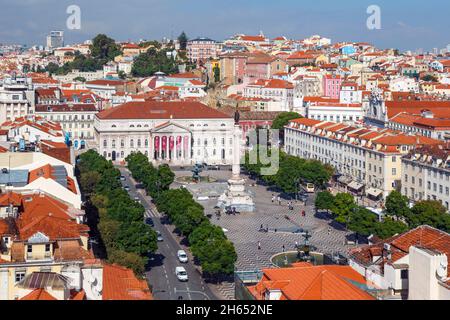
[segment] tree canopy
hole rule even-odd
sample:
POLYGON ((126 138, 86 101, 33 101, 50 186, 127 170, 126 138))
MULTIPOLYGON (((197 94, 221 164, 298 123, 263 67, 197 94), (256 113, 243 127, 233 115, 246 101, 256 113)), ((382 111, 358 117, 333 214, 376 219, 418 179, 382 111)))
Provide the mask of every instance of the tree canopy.
POLYGON ((215 276, 223 274, 232 274, 234 271, 234 264, 237 259, 236 253, 233 244, 226 237, 222 229, 211 224, 204 214, 204 208, 198 203, 194 199, 192 195, 186 188, 174 189, 170 189, 170 186, 174 180, 174 175, 170 168, 166 165, 162 165, 157 169, 150 164, 147 157, 141 153, 132 153, 126 159, 127 165, 135 179, 144 184, 148 194, 152 196, 159 212, 166 214, 169 219, 175 226, 177 231, 187 239, 191 248, 193 255, 200 264, 204 275, 215 276))
POLYGON ((120 171, 113 166, 112 162, 108 161, 93 150, 89 151, 79 156, 76 167, 81 189, 89 201, 90 205, 98 211, 98 223, 96 227, 100 234, 102 242, 106 250, 108 261, 133 269, 137 275, 142 275, 144 271, 148 253, 155 252, 157 248, 156 232, 144 223, 144 207, 130 198, 129 194, 122 188, 119 180, 120 171))
POLYGON ((188 38, 185 32, 184 31, 179 35, 178 39, 180 46, 180 50, 186 50, 188 39, 188 38))
POLYGON ((152 75, 157 72, 163 72, 169 74, 177 72, 178 68, 175 60, 171 57, 166 54, 171 51, 167 49, 162 50, 158 50, 154 48, 150 48, 147 52, 141 54, 135 58, 132 69, 132 75, 138 77, 147 77, 152 75))

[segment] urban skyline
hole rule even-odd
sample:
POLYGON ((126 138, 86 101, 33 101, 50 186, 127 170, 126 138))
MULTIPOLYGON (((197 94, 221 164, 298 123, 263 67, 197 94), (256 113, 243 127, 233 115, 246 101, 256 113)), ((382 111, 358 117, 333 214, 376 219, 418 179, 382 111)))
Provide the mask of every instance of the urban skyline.
POLYGON ((68 44, 90 39, 98 33, 105 33, 119 41, 138 40, 142 38, 159 40, 164 37, 175 38, 184 30, 190 38, 206 36, 216 40, 222 40, 235 33, 259 34, 260 30, 265 31, 268 37, 283 35, 289 38, 298 39, 317 34, 338 41, 354 41, 369 42, 381 48, 397 48, 403 51, 422 48, 426 51, 445 47, 450 41, 445 31, 450 27, 445 15, 450 9, 450 4, 435 0, 429 1, 425 4, 418 1, 398 1, 394 3, 386 1, 347 1, 343 3, 335 3, 328 1, 298 1, 285 0, 275 3, 266 3, 250 0, 243 2, 230 1, 233 5, 218 9, 216 1, 198 1, 194 4, 188 4, 178 0, 166 1, 153 0, 144 3, 134 0, 115 6, 107 6, 103 0, 92 2, 81 0, 74 4, 80 7, 82 16, 81 30, 67 30, 66 25, 67 16, 66 10, 72 1, 36 0, 21 0, 17 1, 0 1, 3 10, 0 14, 0 42, 38 45, 45 42, 45 37, 50 30, 64 30, 68 44), (381 30, 366 29, 367 9, 372 4, 380 6, 381 12, 381 30), (439 8, 432 20, 419 19, 423 11, 434 6, 439 8), (174 15, 169 24, 164 17, 174 15), (235 10, 246 13, 245 19, 235 10), (46 12, 45 19, 40 12, 46 12), (285 7, 291 8, 285 11, 285 7))

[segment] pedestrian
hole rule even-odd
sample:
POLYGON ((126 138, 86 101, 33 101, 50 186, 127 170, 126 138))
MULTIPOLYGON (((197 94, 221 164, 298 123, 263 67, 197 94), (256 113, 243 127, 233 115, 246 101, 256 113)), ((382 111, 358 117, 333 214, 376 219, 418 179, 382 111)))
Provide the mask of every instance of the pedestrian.
POLYGON ((306 215, 305 210, 302 211, 302 216, 305 217, 306 215))
POLYGON ((261 250, 261 244, 259 240, 258 243, 258 250, 261 250))
POLYGON ((295 249, 298 249, 298 243, 299 242, 295 241, 295 249))
POLYGON ((278 204, 281 205, 281 199, 279 195, 278 198, 278 204))
POLYGON ((275 199, 275 197, 273 193, 272 195, 272 203, 274 203, 275 199))
POLYGON ((285 247, 286 246, 282 245, 282 252, 285 252, 285 247))
POLYGON ((263 230, 263 224, 262 225, 261 223, 260 230, 263 230))

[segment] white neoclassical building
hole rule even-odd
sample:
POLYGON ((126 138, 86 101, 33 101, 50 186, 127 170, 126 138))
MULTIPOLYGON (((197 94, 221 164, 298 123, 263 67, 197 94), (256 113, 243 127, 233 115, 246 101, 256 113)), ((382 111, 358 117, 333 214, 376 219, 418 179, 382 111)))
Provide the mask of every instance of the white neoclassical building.
POLYGON ((233 157, 233 133, 234 118, 198 102, 179 101, 175 102, 148 101, 146 102, 130 102, 101 112, 96 115, 94 122, 95 137, 99 147, 99 153, 112 161, 123 161, 130 153, 139 151, 148 156, 150 161, 156 164, 165 163, 172 165, 187 165, 196 163, 219 164, 231 165, 233 157))

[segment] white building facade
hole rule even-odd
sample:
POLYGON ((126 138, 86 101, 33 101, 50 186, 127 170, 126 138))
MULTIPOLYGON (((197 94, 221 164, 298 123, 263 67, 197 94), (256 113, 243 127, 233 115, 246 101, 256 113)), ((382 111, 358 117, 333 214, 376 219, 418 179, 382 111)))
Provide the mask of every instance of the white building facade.
POLYGON ((187 165, 199 163, 228 165, 232 163, 233 152, 232 147, 232 132, 234 121, 231 117, 197 102, 162 102, 150 101, 148 102, 130 102, 112 109, 106 110, 96 115, 94 122, 96 140, 99 146, 99 153, 111 161, 122 161, 133 152, 140 152, 148 156, 149 160, 156 164, 166 163, 170 165, 187 165))

